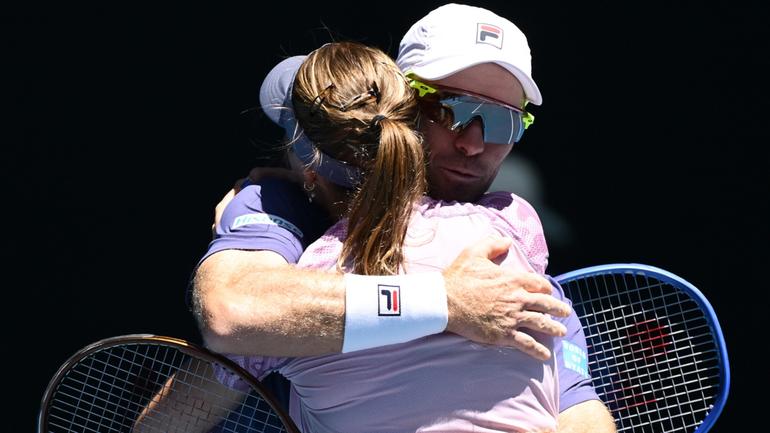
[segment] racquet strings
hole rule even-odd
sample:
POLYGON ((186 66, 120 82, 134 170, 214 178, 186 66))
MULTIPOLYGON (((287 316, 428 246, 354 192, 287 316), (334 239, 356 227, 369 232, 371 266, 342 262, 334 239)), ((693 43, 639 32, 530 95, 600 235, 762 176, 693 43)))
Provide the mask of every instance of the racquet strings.
POLYGON ((672 285, 642 273, 606 273, 581 278, 562 284, 584 328, 588 345, 588 364, 596 391, 612 412, 619 432, 691 432, 696 430, 712 408, 719 393, 720 381, 720 353, 708 321, 699 305, 688 295, 672 285))
POLYGON ((169 425, 179 425, 181 416, 188 427, 184 431, 215 427, 214 432, 252 432, 269 433, 286 431, 280 419, 268 403, 254 392, 250 393, 235 391, 215 381, 210 374, 212 367, 209 361, 196 358, 176 348, 155 343, 141 344, 134 343, 108 347, 88 355, 71 368, 60 382, 52 397, 48 411, 48 432, 131 432, 136 419, 164 387, 172 376, 177 390, 188 390, 204 394, 203 401, 188 402, 181 398, 173 402, 180 414, 173 420, 167 415, 149 412, 143 420, 143 432, 173 432, 169 425), (220 413, 226 411, 225 416, 217 415, 212 422, 212 412, 220 413))

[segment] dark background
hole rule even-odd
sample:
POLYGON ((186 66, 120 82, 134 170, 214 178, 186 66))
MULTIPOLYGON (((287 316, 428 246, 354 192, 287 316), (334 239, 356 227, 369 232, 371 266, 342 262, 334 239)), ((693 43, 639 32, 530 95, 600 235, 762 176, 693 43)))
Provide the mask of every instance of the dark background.
MULTIPOLYGON (((246 123, 240 111, 258 104, 258 87, 271 66, 287 55, 302 54, 330 40, 353 39, 378 46, 395 56, 400 38, 410 25, 440 2, 284 3, 272 5, 287 12, 275 15, 253 1, 251 7, 203 6, 57 6, 17 9, 5 19, 13 30, 6 38, 7 97, 17 108, 7 117, 11 139, 3 148, 2 171, 10 242, 3 248, 7 374, 20 407, 3 421, 19 425, 4 431, 29 431, 46 384, 62 362, 86 344, 114 335, 145 332, 200 340, 182 297, 191 271, 207 247, 214 206, 235 180, 261 161, 259 149, 247 140, 254 133, 267 140, 278 136, 264 117, 246 123), (7 355, 24 356, 21 363, 7 355)), ((714 432, 732 431, 763 412, 757 396, 769 383, 752 344, 762 343, 770 297, 758 278, 767 266, 768 171, 768 25, 762 7, 734 2, 704 5, 699 2, 570 2, 566 4, 515 1, 475 2, 511 19, 528 35, 533 54, 533 73, 544 95, 544 105, 532 108, 538 120, 513 151, 537 173, 541 192, 530 199, 543 209, 546 235, 551 238, 551 275, 585 266, 616 262, 639 262, 661 267, 688 279, 710 299, 723 326, 732 364, 731 396, 714 432)))

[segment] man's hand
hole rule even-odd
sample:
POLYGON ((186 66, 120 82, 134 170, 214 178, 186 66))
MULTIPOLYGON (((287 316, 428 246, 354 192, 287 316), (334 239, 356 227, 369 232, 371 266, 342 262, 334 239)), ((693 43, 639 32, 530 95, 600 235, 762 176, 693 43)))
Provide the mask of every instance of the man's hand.
POLYGON ((214 216, 214 222, 212 226, 212 236, 215 237, 216 235, 216 229, 219 225, 221 218, 226 207, 240 189, 238 186, 238 189, 234 188, 229 191, 217 204, 215 207, 214 216))
POLYGON ((566 317, 570 312, 569 305, 551 296, 552 288, 548 280, 534 273, 518 272, 497 265, 491 260, 506 253, 512 241, 506 238, 491 237, 473 246, 465 249, 443 273, 446 283, 449 311, 448 330, 475 342, 516 348, 538 359, 545 360, 551 358, 550 350, 530 336, 525 330, 534 330, 553 336, 564 336, 567 328, 547 315, 566 317))

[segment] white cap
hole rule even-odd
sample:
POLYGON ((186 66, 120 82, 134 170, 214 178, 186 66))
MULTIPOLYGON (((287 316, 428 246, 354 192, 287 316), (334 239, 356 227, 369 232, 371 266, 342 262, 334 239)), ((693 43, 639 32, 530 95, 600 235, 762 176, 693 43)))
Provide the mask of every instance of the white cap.
POLYGON ((525 34, 510 21, 482 8, 458 4, 447 4, 432 11, 413 25, 405 35, 400 44, 397 64, 404 73, 412 73, 427 80, 438 80, 475 65, 485 63, 496 63, 509 71, 518 79, 522 86, 527 99, 536 106, 542 104, 542 96, 532 77, 530 49, 525 34))

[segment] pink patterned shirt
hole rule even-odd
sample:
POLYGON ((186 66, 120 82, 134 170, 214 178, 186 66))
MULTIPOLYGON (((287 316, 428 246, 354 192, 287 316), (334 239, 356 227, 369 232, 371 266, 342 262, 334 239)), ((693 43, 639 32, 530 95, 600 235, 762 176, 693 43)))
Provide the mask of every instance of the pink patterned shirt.
MULTIPOLYGON (((251 356, 230 356, 259 378, 275 368, 292 382, 291 416, 303 432, 399 433, 410 432, 556 432, 559 403, 559 393, 555 359, 539 361, 517 350, 476 344, 446 331, 408 342, 342 354, 288 359, 251 356)), ((548 254, 541 224, 535 211, 526 201, 510 193, 490 193, 474 204, 437 201, 426 197, 415 205, 404 246, 406 262, 403 272, 411 273, 442 270, 454 260, 461 250, 491 234, 512 237, 515 241, 501 265, 544 275, 548 254)), ((346 233, 346 220, 341 220, 302 254, 298 266, 335 270, 346 233)), ((541 335, 537 338, 553 351, 553 338, 541 335)))

